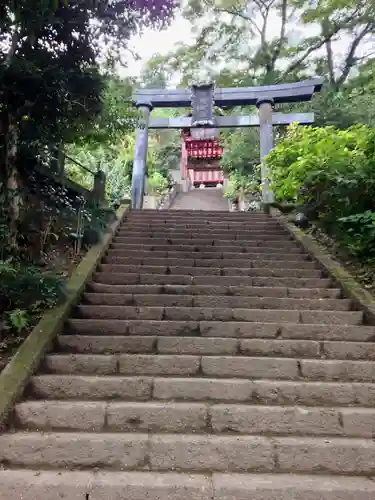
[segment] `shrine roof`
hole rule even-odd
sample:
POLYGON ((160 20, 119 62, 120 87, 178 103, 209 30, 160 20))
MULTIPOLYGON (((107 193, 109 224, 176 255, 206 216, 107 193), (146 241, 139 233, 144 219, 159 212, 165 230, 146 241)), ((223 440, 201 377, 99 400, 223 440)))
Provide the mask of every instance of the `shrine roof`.
MULTIPOLYGON (((301 102, 310 100, 315 92, 319 92, 323 84, 323 79, 318 78, 299 82, 282 84, 247 87, 227 88, 214 88, 214 101, 216 106, 233 107, 243 105, 255 105, 259 99, 273 99, 275 103, 286 103, 301 102)), ((149 102, 155 107, 174 108, 191 106, 191 89, 138 89, 133 96, 134 103, 140 103, 149 102)))

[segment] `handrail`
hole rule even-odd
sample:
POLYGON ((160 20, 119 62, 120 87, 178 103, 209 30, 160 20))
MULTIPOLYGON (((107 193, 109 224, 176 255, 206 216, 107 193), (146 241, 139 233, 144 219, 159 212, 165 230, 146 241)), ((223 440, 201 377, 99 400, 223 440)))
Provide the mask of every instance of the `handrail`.
POLYGON ((74 163, 78 166, 85 170, 93 175, 95 175, 95 172, 94 172, 87 167, 82 164, 78 161, 71 157, 65 153, 64 154, 65 158, 74 163))

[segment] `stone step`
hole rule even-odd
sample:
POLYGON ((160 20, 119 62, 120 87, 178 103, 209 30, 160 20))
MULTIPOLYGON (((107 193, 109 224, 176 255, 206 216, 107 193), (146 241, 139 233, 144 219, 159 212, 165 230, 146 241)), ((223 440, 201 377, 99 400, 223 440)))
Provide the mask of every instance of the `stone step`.
MULTIPOLYGON (((44 470, 35 471, 27 469, 8 470, 0 470, 0 499, 5 500, 55 500, 60 499, 69 500, 185 500, 189 496, 195 500, 213 500, 212 480, 206 476, 178 473, 131 472, 95 471, 67 471, 63 469, 54 471, 44 470)), ((357 489, 356 500, 364 500, 361 496, 362 484, 357 480, 351 490, 357 489)), ((332 500, 334 497, 323 497, 319 497, 324 500, 332 500)), ((347 497, 342 496, 342 500, 347 500, 347 497)), ((334 491, 339 491, 337 487, 334 491)), ((224 496, 219 499, 224 500, 224 496)))
MULTIPOLYGON (((244 402, 259 405, 351 406, 356 407, 373 407, 375 403, 375 384, 370 383, 344 382, 272 380, 262 379, 257 380, 205 378, 189 378, 157 377, 152 380, 152 397, 157 400, 193 401, 244 402)), ((58 376, 52 381, 38 381, 40 385, 37 389, 45 389, 42 394, 56 397, 50 387, 53 383, 58 384, 58 376)), ((144 379, 138 378, 138 389, 144 379)), ((64 386, 60 392, 64 395, 64 386)), ((146 399, 145 394, 146 388, 142 399, 146 399)), ((136 385, 134 377, 131 381, 136 385)), ((132 387, 134 393, 136 388, 132 387)), ((74 387, 71 392, 74 394, 74 387)))
POLYGON ((142 294, 106 293, 85 293, 81 303, 87 305, 94 305, 154 307, 189 307, 234 308, 259 309, 304 310, 345 311, 351 310, 352 302, 350 299, 332 299, 326 298, 324 299, 272 297, 254 297, 232 296, 210 295, 182 295, 162 293, 162 294, 142 294))
POLYGON ((158 274, 198 276, 242 276, 281 277, 294 277, 317 278, 322 277, 322 270, 316 269, 295 268, 285 268, 284 266, 280 268, 260 267, 258 268, 249 266, 244 268, 230 267, 215 267, 181 266, 181 262, 178 266, 173 266, 131 265, 111 264, 99 264, 99 272, 122 274, 136 273, 153 274, 158 274))
POLYGON ((244 254, 249 253, 279 254, 284 255, 286 254, 294 256, 306 255, 305 251, 292 241, 288 242, 270 242, 267 246, 259 241, 257 242, 251 241, 244 245, 237 244, 235 245, 217 242, 211 242, 200 245, 191 242, 187 245, 171 245, 170 243, 159 245, 153 243, 143 244, 141 248, 139 244, 129 243, 118 243, 112 242, 108 251, 127 252, 132 251, 137 254, 137 250, 147 251, 186 252, 198 252, 202 253, 207 252, 215 253, 217 259, 217 254, 232 252, 244 254))
POLYGON ((128 228, 117 232, 115 239, 118 241, 125 239, 142 236, 144 238, 158 238, 189 239, 210 238, 218 240, 257 240, 264 239, 268 241, 269 239, 280 240, 284 239, 289 240, 290 238, 290 234, 281 229, 242 231, 218 230, 211 230, 203 229, 200 231, 182 230, 176 231, 164 229, 165 230, 156 230, 152 229, 148 230, 136 229, 128 228))
POLYGON ((194 222, 190 221, 184 222, 174 221, 170 222, 156 221, 151 222, 147 221, 130 221, 124 221, 119 227, 119 231, 125 231, 129 229, 140 231, 149 230, 160 231, 158 230, 175 231, 206 231, 204 230, 213 231, 233 231, 242 232, 240 231, 262 230, 266 231, 276 229, 282 229, 285 233, 285 229, 276 221, 252 221, 248 222, 234 221, 218 221, 212 222, 198 221, 194 222))
POLYGON ((122 433, 99 433, 77 432, 52 433, 42 432, 19 432, 15 434, 0 434, 0 461, 15 467, 92 468, 119 470, 173 471, 206 472, 273 472, 312 473, 318 471, 322 473, 369 475, 374 473, 375 453, 375 442, 371 439, 332 437, 328 440, 321 437, 275 437, 271 440, 261 436, 231 436, 221 435, 122 433))
POLYGON ((135 245, 144 249, 147 249, 149 245, 153 247, 162 246, 166 246, 171 250, 182 248, 186 250, 189 247, 193 246, 193 248, 204 247, 208 250, 213 247, 221 249, 223 251, 230 249, 231 250, 242 251, 242 248, 257 248, 263 250, 263 249, 274 248, 288 250, 296 246, 295 242, 291 240, 282 240, 278 239, 266 241, 263 239, 255 240, 222 240, 206 238, 204 239, 184 239, 160 238, 144 238, 140 237, 128 238, 124 238, 124 241, 119 241, 116 237, 111 245, 116 248, 129 247, 129 245, 135 245))
POLYGON ((295 244, 291 237, 281 237, 278 235, 261 235, 249 239, 241 238, 236 239, 230 236, 217 238, 202 234, 195 237, 189 237, 185 235, 181 237, 157 235, 154 237, 143 236, 142 233, 137 235, 124 237, 118 236, 114 237, 114 244, 122 244, 130 243, 142 245, 152 244, 157 245, 190 245, 194 242, 195 245, 222 245, 229 245, 233 248, 243 245, 248 245, 252 243, 261 246, 267 246, 268 242, 276 246, 289 245, 295 244))
POLYGON ((153 472, 75 471, 58 470, 54 471, 43 470, 37 472, 26 469, 0 470, 0 499, 55 500, 60 497, 70 500, 106 500, 110 499, 127 500, 185 500, 189 498, 196 500, 249 500, 249 493, 252 500, 292 500, 296 499, 317 500, 371 500, 375 495, 375 483, 369 477, 347 477, 335 475, 271 474, 243 474, 233 473, 225 474, 215 473, 211 476, 196 474, 169 472, 161 474, 153 472))
POLYGON ((152 228, 161 229, 196 229, 200 230, 206 228, 214 230, 218 229, 225 230, 243 230, 248 231, 254 229, 270 229, 275 228, 284 229, 283 225, 279 223, 276 219, 262 220, 234 220, 222 219, 210 220, 178 219, 174 218, 166 221, 158 219, 146 220, 125 219, 120 225, 119 228, 154 229, 152 228))
POLYGON ((204 500, 212 499, 217 500, 339 500, 369 500, 375 497, 375 483, 371 478, 363 477, 350 477, 326 475, 322 476, 314 475, 309 476, 301 474, 219 474, 214 473, 213 479, 214 497, 203 497, 204 500))
POLYGON ((26 395, 38 399, 81 400, 95 400, 146 401, 151 399, 166 401, 185 401, 237 403, 241 402, 256 405, 326 406, 375 407, 375 383, 290 380, 270 380, 266 379, 250 380, 238 378, 219 378, 179 377, 116 376, 45 374, 40 374, 30 378, 26 395))
POLYGON ((362 360, 375 361, 375 343, 358 342, 327 341, 280 339, 240 339, 228 337, 182 337, 145 335, 147 336, 132 335, 126 336, 122 335, 91 335, 60 335, 55 343, 60 352, 87 354, 133 353, 140 354, 156 353, 162 354, 223 355, 268 356, 284 357, 362 360))
POLYGON ((245 227, 248 224, 254 224, 258 222, 262 223, 275 222, 274 218, 260 214, 250 217, 247 215, 242 214, 238 216, 227 212, 218 212, 215 214, 204 213, 198 214, 166 214, 165 212, 158 215, 152 214, 148 217, 137 217, 133 215, 129 215, 124 221, 124 223, 152 223, 157 222, 169 224, 175 223, 226 223, 230 224, 234 222, 242 223, 245 227))
POLYGON ((202 259, 191 254, 189 258, 168 257, 162 258, 155 257, 129 256, 108 256, 104 258, 103 263, 113 265, 135 265, 156 266, 160 267, 167 266, 177 267, 181 265, 185 267, 202 267, 225 268, 229 267, 242 268, 264 268, 264 267, 276 269, 281 268, 288 268, 298 267, 300 269, 316 269, 318 265, 314 262, 305 260, 292 261, 286 260, 262 260, 260 259, 252 260, 244 256, 240 259, 202 259))
POLYGON ((304 380, 375 382, 375 374, 372 361, 345 360, 331 359, 282 358, 262 356, 207 356, 172 354, 48 354, 43 361, 41 369, 44 373, 59 374, 74 374, 164 376, 197 376, 226 378, 231 377, 255 379, 304 380))
POLYGON ((125 258, 129 257, 150 258, 177 258, 182 259, 187 258, 215 260, 226 259, 246 259, 255 261, 259 260, 286 261, 293 262, 293 264, 311 260, 307 254, 297 253, 279 253, 275 252, 271 253, 259 252, 250 253, 238 252, 218 252, 210 251, 204 252, 190 251, 146 250, 140 250, 132 249, 128 250, 120 249, 109 249, 106 256, 108 258, 125 258))
POLYGON ((251 217, 241 214, 237 215, 236 213, 223 213, 216 217, 205 217, 207 216, 199 217, 183 216, 177 213, 170 213, 169 211, 156 214, 149 214, 152 216, 143 217, 139 217, 135 214, 127 214, 123 223, 138 224, 144 225, 151 224, 164 224, 171 225, 174 223, 180 224, 187 220, 186 224, 201 225, 237 225, 243 225, 262 224, 267 225, 278 224, 278 220, 266 215, 259 213, 253 213, 251 217))
POLYGON ((119 319, 127 320, 132 319, 155 320, 190 321, 240 321, 273 323, 271 322, 290 323, 353 325, 361 325, 363 321, 363 311, 333 311, 311 310, 255 309, 230 308, 226 309, 210 307, 152 307, 81 305, 76 310, 77 317, 82 318, 114 320, 119 319))
POLYGON ((284 286, 299 288, 325 288, 331 286, 331 280, 320 278, 310 278, 263 276, 199 276, 163 274, 125 273, 116 274, 99 272, 94 274, 93 278, 95 282, 103 284, 124 285, 124 284, 163 285, 205 285, 220 286, 224 285, 231 286, 236 286, 277 287, 284 286))
POLYGON ((287 435, 292 436, 340 436, 372 439, 375 432, 375 408, 344 408, 277 406, 260 406, 225 404, 211 404, 192 402, 166 402, 150 401, 146 402, 64 401, 48 400, 50 401, 27 401, 17 404, 14 410, 13 423, 17 428, 40 431, 130 432, 203 433, 211 434, 232 433, 247 435, 262 434, 277 436, 287 435))
POLYGON ((267 246, 260 242, 250 242, 246 245, 219 244, 217 241, 213 246, 212 241, 208 244, 200 245, 190 243, 189 245, 176 245, 164 244, 160 245, 152 244, 143 244, 141 249, 139 244, 127 243, 111 243, 109 251, 124 252, 132 251, 136 254, 138 250, 145 251, 169 251, 190 252, 188 253, 196 252, 203 253, 207 252, 216 253, 216 259, 218 254, 231 252, 244 254, 248 253, 285 254, 296 256, 305 255, 304 250, 297 246, 294 242, 280 243, 271 242, 267 246))
POLYGON ((227 211, 186 210, 151 211, 151 210, 137 212, 133 210, 130 213, 125 220, 133 221, 137 220, 142 221, 151 221, 160 220, 167 221, 168 224, 173 220, 205 221, 210 222, 221 221, 226 221, 230 222, 235 221, 250 223, 256 221, 266 221, 266 222, 274 220, 269 215, 258 212, 257 213, 241 212, 231 213, 227 211))
POLYGON ((234 338, 256 338, 314 340, 318 341, 331 340, 336 340, 344 342, 364 342, 369 344, 375 341, 375 326, 354 326, 329 324, 303 324, 244 322, 198 321, 138 320, 79 319, 71 319, 67 321, 65 331, 70 334, 93 335, 106 335, 165 336, 182 336, 234 338))
POLYGON ((87 289, 90 292, 110 294, 148 294, 152 295, 161 294, 190 295, 198 296, 203 295, 210 295, 256 297, 278 297, 301 298, 309 298, 318 299, 327 298, 336 299, 341 298, 341 290, 337 288, 301 288, 273 287, 231 286, 219 285, 215 286, 211 285, 128 285, 110 285, 92 282, 88 284, 87 289))
POLYGON ((110 499, 123 500, 185 500, 189 498, 196 500, 249 500, 249 494, 252 500, 292 500, 296 499, 313 500, 370 500, 375 497, 375 483, 371 478, 363 477, 326 476, 294 474, 235 474, 226 474, 214 473, 212 477, 199 474, 180 473, 172 472, 162 474, 153 472, 119 472, 107 471, 103 472, 73 471, 62 470, 54 471, 45 470, 37 472, 25 469, 7 470, 0 470, 0 499, 55 500, 60 497, 70 500, 106 500, 110 499))

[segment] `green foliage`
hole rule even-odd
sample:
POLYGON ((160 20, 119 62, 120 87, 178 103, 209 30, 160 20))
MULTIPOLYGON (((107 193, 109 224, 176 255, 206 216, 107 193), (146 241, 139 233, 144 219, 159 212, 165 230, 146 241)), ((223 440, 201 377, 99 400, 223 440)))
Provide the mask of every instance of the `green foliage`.
POLYGON ((24 330, 30 325, 30 318, 28 312, 25 310, 20 309, 16 309, 11 311, 6 315, 8 328, 15 331, 19 334, 24 330))
POLYGON ((123 138, 127 131, 133 131, 135 127, 137 116, 137 112, 132 103, 132 94, 134 90, 134 82, 129 79, 121 79, 115 75, 107 75, 103 80, 103 88, 100 97, 100 101, 101 105, 100 112, 96 115, 95 120, 91 125, 87 127, 82 135, 75 138, 75 145, 79 144, 86 149, 99 149, 107 144, 115 144, 123 138))
POLYGON ((370 210, 366 211, 366 212, 340 218, 338 221, 340 225, 340 241, 347 247, 351 254, 365 260, 374 261, 375 257, 375 212, 370 210))
MULTIPOLYGON (((92 148, 90 143, 80 145, 72 144, 69 148, 69 153, 76 159, 92 171, 101 170, 106 174, 106 178, 107 198, 112 202, 128 196, 131 184, 131 171, 134 152, 135 138, 134 132, 132 131, 123 136, 114 143, 103 144, 96 147, 92 148)), ((81 169, 68 160, 66 167, 68 177, 82 185, 91 189, 93 181, 93 176, 88 172, 81 169)))
POLYGON ((180 167, 181 147, 181 139, 178 135, 178 137, 172 137, 170 142, 163 144, 154 146, 153 166, 156 170, 165 172, 165 176, 170 169, 177 169, 180 167))
POLYGON ((65 292, 64 279, 49 273, 43 273, 41 269, 31 264, 27 265, 16 259, 0 262, 0 295, 5 298, 3 303, 8 303, 7 309, 14 309, 18 308, 23 309, 35 303, 45 306, 53 306, 57 301, 65 292))
POLYGON ((259 163, 259 132, 255 129, 239 129, 234 132, 227 133, 224 137, 223 144, 224 153, 220 163, 221 167, 228 173, 237 173, 241 175, 254 175, 254 166, 259 163))
POLYGON ((237 200, 240 195, 250 194, 254 195, 259 191, 258 169, 254 167, 253 175, 245 175, 234 172, 232 173, 228 182, 224 189, 224 196, 233 202, 237 200))
POLYGON ((5 261, 0 261, 0 301, 1 305, 0 312, 4 317, 5 321, 5 327, 8 332, 19 334, 30 326, 33 322, 34 318, 39 316, 41 310, 52 307, 57 303, 60 298, 64 297, 66 292, 64 279, 51 273, 44 272, 39 268, 33 265, 25 263, 17 259, 9 259, 5 261))
POLYGON ((234 202, 237 200, 238 196, 238 189, 236 183, 232 180, 234 179, 229 179, 223 191, 224 196, 230 200, 230 201, 234 202))
POLYGON ((326 231, 344 244, 349 251, 361 257, 369 257, 374 236, 373 221, 373 211, 375 195, 375 129, 362 125, 357 125, 345 130, 339 130, 333 127, 313 128, 304 128, 294 125, 289 128, 287 135, 267 157, 271 180, 277 201, 294 203, 305 206, 310 213, 326 231))
POLYGON ((148 177, 147 182, 147 191, 149 195, 158 196, 156 195, 161 195, 167 191, 168 187, 168 181, 164 175, 163 177, 162 173, 161 173, 157 171, 153 171, 148 177))

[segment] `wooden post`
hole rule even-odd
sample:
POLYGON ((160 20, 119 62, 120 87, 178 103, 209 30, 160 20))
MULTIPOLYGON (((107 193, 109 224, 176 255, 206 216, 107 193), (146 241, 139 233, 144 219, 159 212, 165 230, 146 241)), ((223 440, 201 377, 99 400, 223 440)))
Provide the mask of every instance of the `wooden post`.
POLYGON ((132 194, 131 207, 134 209, 141 209, 143 205, 147 157, 148 141, 148 128, 151 110, 152 110, 152 106, 150 102, 137 102, 136 106, 140 114, 136 134, 136 139, 132 178, 132 194))
POLYGON ((65 178, 65 160, 66 162, 65 154, 61 146, 60 146, 58 150, 58 166, 60 179, 62 184, 64 184, 65 178))
POLYGON ((259 111, 260 135, 260 151, 261 171, 262 193, 262 200, 263 204, 273 203, 274 199, 273 193, 269 185, 268 174, 268 170, 265 164, 265 158, 272 149, 273 147, 273 132, 272 117, 274 100, 272 99, 263 98, 258 100, 256 104, 259 111))
POLYGON ((103 205, 105 201, 106 187, 106 176, 104 172, 100 170, 99 170, 94 174, 94 179, 92 191, 92 198, 95 203, 99 206, 103 205))
POLYGON ((52 156, 50 164, 50 168, 53 174, 55 174, 58 178, 62 185, 65 179, 64 177, 65 173, 65 156, 64 152, 62 148, 62 144, 61 143, 57 145, 53 145, 50 149, 52 156))

